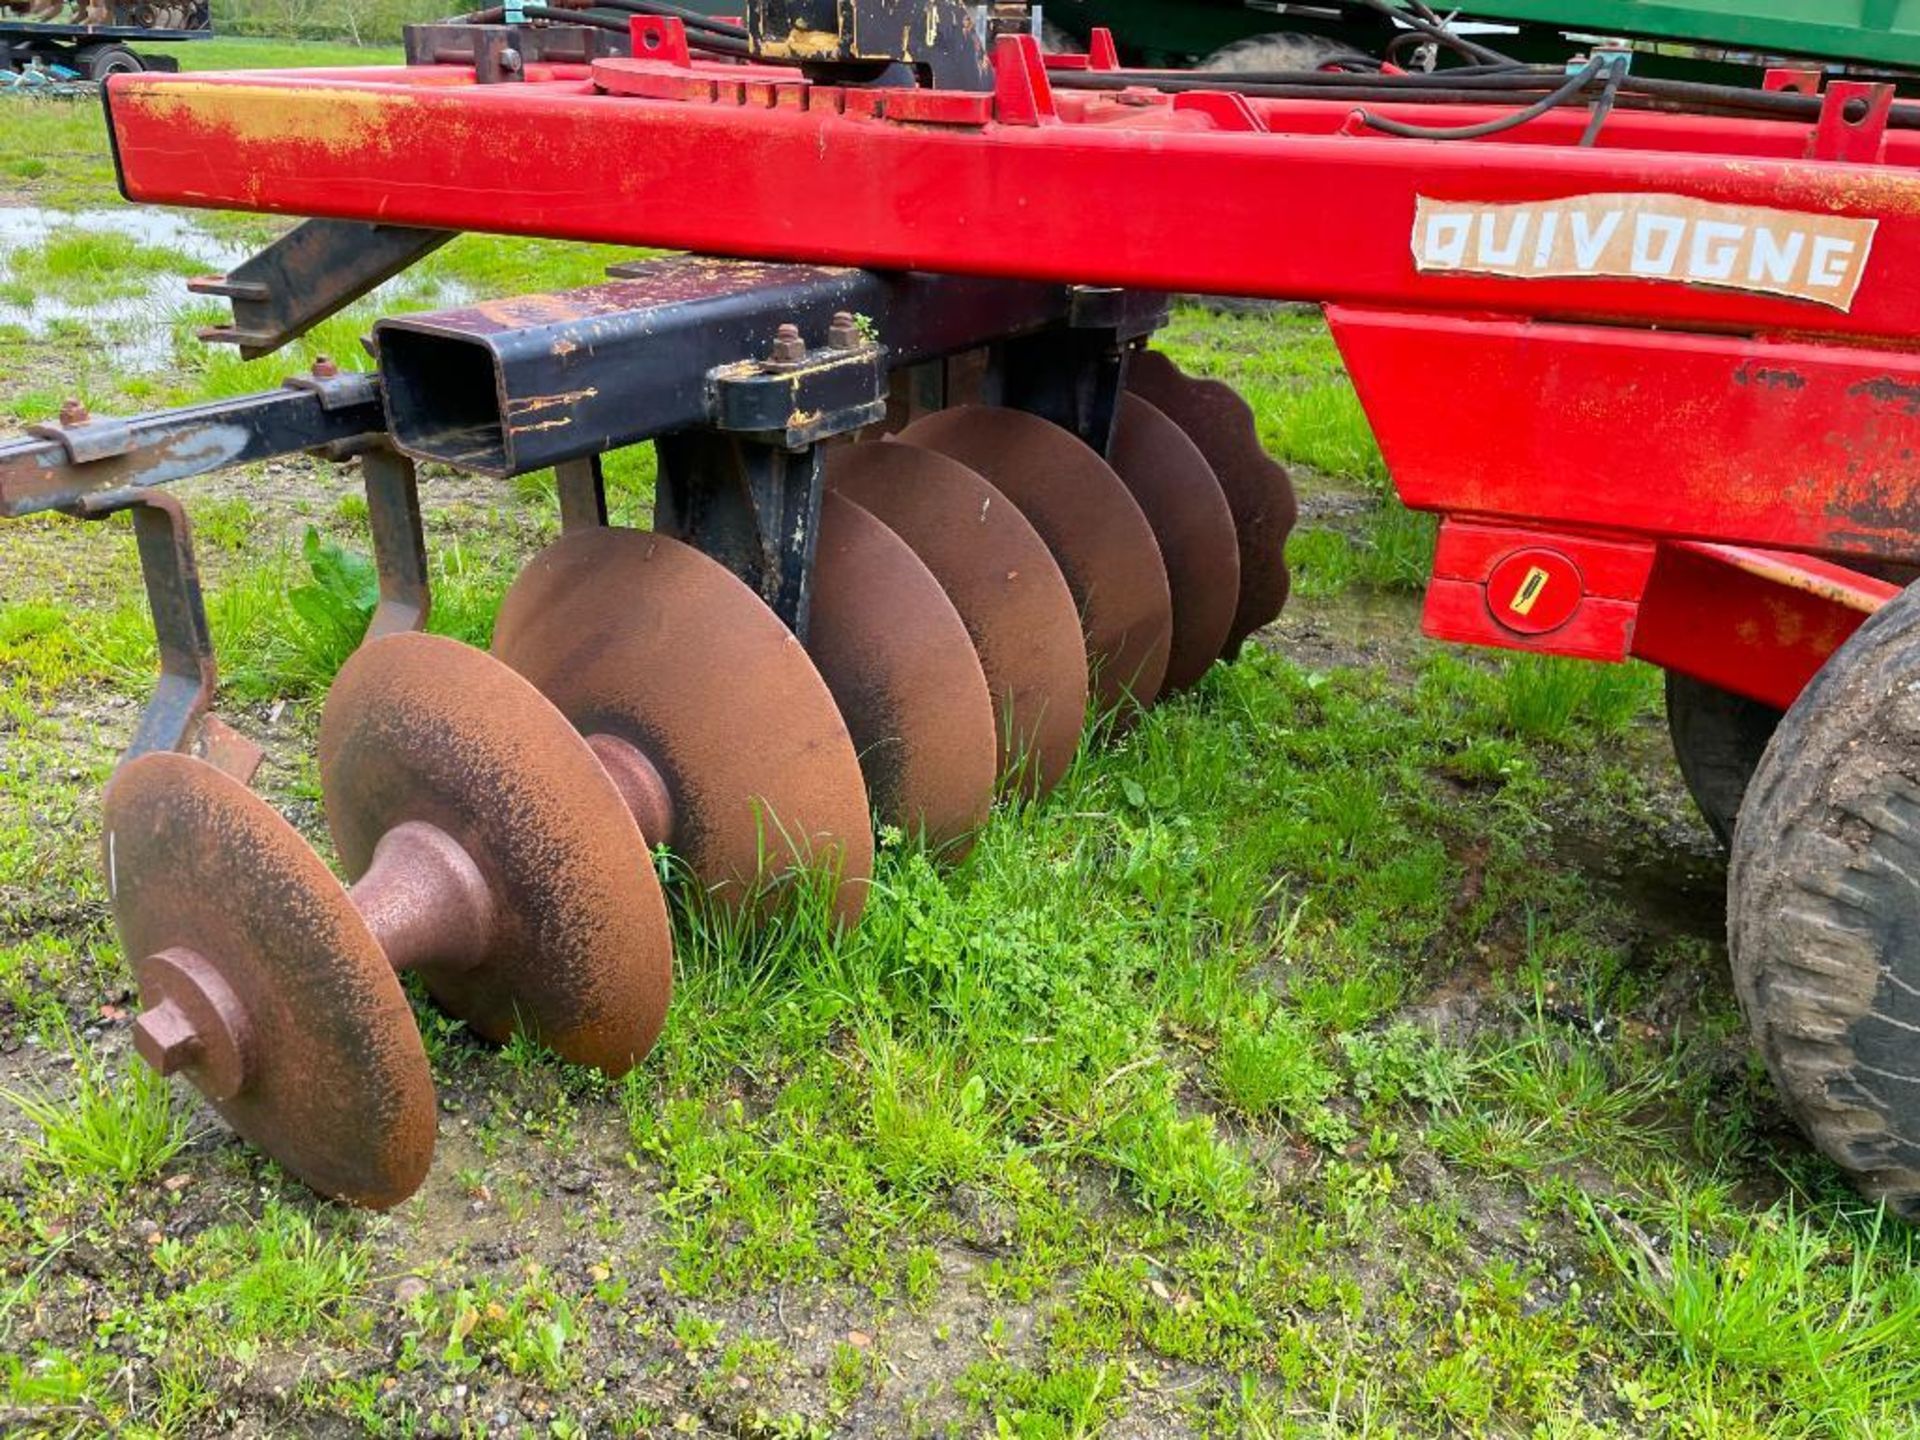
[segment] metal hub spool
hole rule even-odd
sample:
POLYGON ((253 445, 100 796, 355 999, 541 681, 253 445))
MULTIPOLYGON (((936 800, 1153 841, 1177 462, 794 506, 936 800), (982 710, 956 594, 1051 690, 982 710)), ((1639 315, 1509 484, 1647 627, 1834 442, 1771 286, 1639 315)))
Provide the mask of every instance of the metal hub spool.
POLYGON ((1163 691, 1182 690, 1197 682, 1220 655, 1227 642, 1240 598, 1240 555, 1232 513, 1210 465, 1191 439, 1166 415, 1136 394, 1121 394, 1109 462, 1148 516, 1166 566, 1172 599, 1174 629, 1163 691))
POLYGON ((962 620, 938 581, 903 539, 848 497, 830 492, 823 497, 807 649, 836 700, 857 749, 876 816, 951 858, 962 856, 991 811, 996 773, 995 721, 984 672, 962 620))
POLYGON ((1161 353, 1145 349, 1128 363, 1128 389, 1160 410, 1186 433, 1209 463, 1231 510, 1240 556, 1240 593, 1224 652, 1231 659, 1245 638, 1280 615, 1291 585, 1284 549, 1297 517, 1297 502, 1286 470, 1266 453, 1260 442, 1252 410, 1245 400, 1223 382, 1190 378, 1161 353))
POLYGON ((756 908, 776 901, 798 869, 827 867, 838 874, 837 915, 851 925, 865 903, 872 863, 871 821, 857 753, 832 695, 793 633, 732 573, 692 547, 653 532, 594 527, 567 535, 535 556, 510 587, 496 620, 494 653, 548 697, 596 749, 617 744, 635 771, 657 773, 667 824, 646 840, 671 846, 706 893, 731 907, 756 908))
POLYGON ((1166 674, 1173 626, 1171 597, 1165 567, 1153 531, 1127 487, 1100 456, 1071 433, 1037 416, 1012 410, 963 405, 927 416, 900 431, 899 439, 944 453, 979 472, 1021 510, 1052 551, 1079 608, 1092 670, 1093 700, 1103 712, 1118 712, 1129 701, 1145 707, 1159 695, 1166 674))
POLYGON ((347 661, 328 696, 320 732, 320 769, 332 835, 353 888, 351 894, 396 967, 416 969, 439 1002, 485 1037, 499 1041, 523 1030, 571 1062, 621 1075, 650 1050, 665 1019, 672 973, 670 925, 645 840, 606 770, 561 714, 528 683, 488 655, 442 636, 404 633, 366 643, 347 661))
POLYGON ((233 1129, 317 1191, 356 1204, 384 1209, 408 1197, 425 1178, 435 1144, 435 1098, 424 1049, 403 990, 376 937, 320 857, 270 805, 212 765, 175 753, 158 751, 123 764, 106 789, 103 842, 111 903, 124 950, 134 959, 144 1010, 133 1026, 136 1049, 162 1074, 184 1073, 233 1129))
POLYGON ((1072 594, 1044 541, 1015 505, 976 472, 945 455, 895 440, 835 448, 827 457, 827 478, 834 491, 857 501, 902 538, 937 579, 966 627, 983 670, 993 703, 999 773, 1013 776, 1028 793, 1045 794, 1062 778, 1078 748, 1088 694, 1086 648, 1072 594))

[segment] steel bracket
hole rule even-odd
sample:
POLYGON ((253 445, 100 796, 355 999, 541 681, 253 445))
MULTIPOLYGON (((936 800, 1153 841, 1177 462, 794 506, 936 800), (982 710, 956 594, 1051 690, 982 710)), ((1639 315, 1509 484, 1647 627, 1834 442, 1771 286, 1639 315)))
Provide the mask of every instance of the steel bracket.
POLYGON ((26 433, 37 439, 54 441, 60 445, 71 463, 80 464, 127 455, 141 443, 132 426, 123 419, 99 418, 72 424, 48 422, 25 426, 26 433))
POLYGON ((811 78, 834 83, 872 81, 896 64, 910 66, 923 86, 944 90, 986 91, 993 86, 984 42, 984 26, 976 22, 976 7, 965 0, 744 0, 748 41, 756 60, 796 64, 811 78))
POLYGON ((1130 355, 1140 341, 1166 323, 1169 305, 1165 294, 1079 285, 1071 290, 1068 327, 1010 339, 994 348, 998 382, 997 402, 1036 413, 1071 431, 1103 455, 1109 451, 1130 355))
POLYGON ((545 63, 587 64, 598 58, 629 55, 628 37, 598 27, 553 23, 507 27, 452 22, 404 25, 403 35, 407 65, 478 64, 489 35, 508 34, 510 44, 524 64, 545 63))
POLYGON ((796 452, 826 438, 858 429, 884 418, 887 383, 883 346, 865 344, 853 349, 824 348, 808 352, 805 359, 789 366, 765 361, 749 361, 710 370, 707 379, 714 427, 796 452))
POLYGON ((760 596, 804 644, 808 634, 813 568, 824 479, 821 450, 811 445, 795 449, 754 437, 709 428, 660 437, 656 442, 660 468, 654 520, 655 529, 690 543, 727 567, 760 596))
POLYGON ((202 341, 237 345, 244 359, 258 358, 276 350, 452 239, 456 232, 331 219, 306 220, 225 275, 201 277, 188 281, 190 292, 225 297, 231 302, 234 322, 201 330, 202 341))
POLYGON ((1824 91, 1819 117, 1808 142, 1808 159, 1877 164, 1884 158, 1885 137, 1896 89, 1889 83, 1846 80, 1834 80, 1824 91))
POLYGON ((218 679, 188 518, 177 498, 159 491, 90 497, 82 511, 85 518, 102 519, 123 509, 130 512, 160 658, 160 675, 122 760, 155 751, 176 751, 197 755, 248 784, 264 756, 260 747, 209 712, 218 679))
POLYGON ((382 443, 366 449, 360 458, 380 596, 365 636, 369 640, 394 633, 424 629, 431 607, 427 562, 414 461, 382 443))
POLYGON ((377 377, 370 372, 341 371, 331 374, 313 373, 289 376, 282 383, 282 388, 309 393, 315 396, 323 413, 332 413, 363 405, 380 404, 380 389, 377 377))

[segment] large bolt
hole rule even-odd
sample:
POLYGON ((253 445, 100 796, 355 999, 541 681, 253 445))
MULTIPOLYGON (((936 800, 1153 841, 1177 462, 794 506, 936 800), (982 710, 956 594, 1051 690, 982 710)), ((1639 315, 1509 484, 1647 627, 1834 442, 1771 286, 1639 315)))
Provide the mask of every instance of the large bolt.
POLYGON ((166 999, 156 1006, 141 1013, 133 1024, 133 1042, 136 1052, 160 1075, 169 1075, 180 1069, 200 1051, 200 1037, 182 1006, 174 999, 166 999))
POLYGON ((315 357, 310 368, 310 372, 313 378, 323 380, 336 378, 340 373, 338 365, 330 356, 322 354, 315 357))
POLYGON ((785 366, 798 365, 806 359, 807 347, 797 325, 783 322, 778 328, 768 357, 769 363, 785 366))
POLYGON ((861 342, 860 330, 854 314, 847 311, 839 311, 833 315, 829 326, 827 340, 829 347, 841 350, 850 350, 858 348, 861 342))
POLYGON ((69 427, 83 425, 89 422, 91 418, 89 410, 83 401, 76 397, 69 397, 61 404, 58 415, 58 420, 61 425, 69 427))

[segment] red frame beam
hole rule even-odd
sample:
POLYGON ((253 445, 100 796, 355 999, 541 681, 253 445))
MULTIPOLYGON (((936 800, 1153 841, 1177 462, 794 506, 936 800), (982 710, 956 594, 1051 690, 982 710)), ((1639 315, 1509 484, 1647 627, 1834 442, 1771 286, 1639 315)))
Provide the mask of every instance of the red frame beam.
MULTIPOLYGON (((1800 160, 1813 126, 1742 121, 1758 139, 1738 144, 1726 120, 1634 115, 1622 134, 1648 147, 1581 149, 1564 143, 1564 122, 1529 138, 1465 144, 1334 133, 1335 108, 1270 101, 1239 107, 1065 93, 1016 124, 986 118, 987 98, 906 92, 889 120, 887 93, 808 85, 772 69, 603 60, 598 71, 617 82, 716 97, 676 100, 601 93, 579 78, 484 86, 450 82, 443 69, 114 77, 107 94, 124 192, 135 200, 669 247, 709 253, 1394 306, 1630 321, 1703 330, 1813 332, 1907 339, 1920 332, 1920 174, 1904 163, 1872 165, 1800 160), (1416 271, 1410 251, 1417 198, 1499 205, 1596 195, 1647 195, 1877 222, 1868 269, 1850 310, 1765 294, 1644 279, 1505 277, 1416 271)), ((1889 158, 1920 161, 1913 137, 1888 136, 1889 158)))
MULTIPOLYGON (((1425 620, 1431 634, 1613 660, 1636 654, 1782 706, 1892 587, 1799 553, 1920 557, 1920 354, 1920 133, 1882 130, 1888 95, 1872 91, 1869 124, 1842 123, 1834 94, 1821 125, 1619 111, 1594 149, 1577 145, 1586 114, 1558 111, 1495 139, 1453 144, 1391 138, 1359 125, 1351 102, 1257 100, 1225 92, 1054 92, 1029 40, 1000 43, 995 95, 837 88, 770 67, 620 59, 530 70, 525 83, 480 86, 460 67, 113 78, 106 92, 124 193, 136 200, 677 248, 714 254, 1323 301, 1403 498, 1447 516, 1425 620), (1616 209, 1614 249, 1596 239, 1616 209)), ((1424 125, 1461 125, 1511 112, 1502 106, 1373 105, 1374 111, 1424 125)))

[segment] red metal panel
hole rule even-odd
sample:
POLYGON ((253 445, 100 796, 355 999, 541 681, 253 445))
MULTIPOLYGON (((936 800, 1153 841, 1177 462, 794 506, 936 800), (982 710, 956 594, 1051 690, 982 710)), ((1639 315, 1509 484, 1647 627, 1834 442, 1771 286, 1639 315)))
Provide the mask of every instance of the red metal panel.
POLYGON ((1653 562, 1653 545, 1643 542, 1621 542, 1543 533, 1539 528, 1464 522, 1450 517, 1440 528, 1433 565, 1434 576, 1484 582, 1493 569, 1514 552, 1533 547, 1566 548, 1575 553, 1587 593, 1610 598, 1636 599, 1643 593, 1653 562))
POLYGON ((1830 655, 1870 615, 1898 592, 1898 586, 1812 558, 1731 546, 1684 544, 1661 546, 1633 635, 1634 655, 1783 709, 1789 706, 1830 655))
POLYGON ((1683 542, 1675 544, 1623 543, 1580 534, 1474 522, 1450 517, 1442 524, 1422 627, 1431 638, 1604 661, 1637 657, 1785 709, 1840 644, 1899 587, 1817 558, 1754 548, 1683 542), (1555 608, 1541 625, 1505 613, 1501 578, 1538 556, 1557 557, 1556 584, 1570 571, 1585 587, 1582 595, 1551 597, 1555 608))
MULTIPOLYGON (((1854 332, 1904 338, 1920 332, 1920 174, 1902 166, 1858 166, 1759 156, 1511 143, 1450 144, 1337 134, 1273 134, 1216 129, 1206 113, 1158 104, 1061 107, 1058 123, 928 126, 839 113, 840 106, 753 106, 611 97, 573 80, 491 86, 420 84, 412 71, 323 74, 116 76, 108 92, 124 186, 132 199, 677 247, 713 253, 1458 310, 1596 317, 1707 329, 1854 332), (1416 273, 1410 252, 1416 197, 1498 204, 1633 192, 1879 220, 1868 272, 1850 311, 1802 300, 1655 280, 1416 273)), ((1662 116, 1662 134, 1711 144, 1726 123, 1662 116)), ((1745 122, 1755 131, 1803 146, 1809 126, 1745 122)), ((743 92, 756 72, 740 67, 726 89, 743 92)), ((1273 126, 1272 104, 1250 109, 1273 126)))
POLYGON ((1664 538, 1706 539, 1833 554, 1920 558, 1920 356, 1845 346, 1334 308, 1333 329, 1402 497, 1414 508, 1664 538))
POLYGON ((1636 606, 1630 601, 1593 597, 1587 600, 1565 625, 1547 635, 1525 635, 1499 627, 1490 617, 1484 586, 1465 581, 1435 579, 1428 589, 1422 619, 1422 632, 1437 640, 1555 654, 1597 661, 1619 662, 1629 657, 1636 606))

